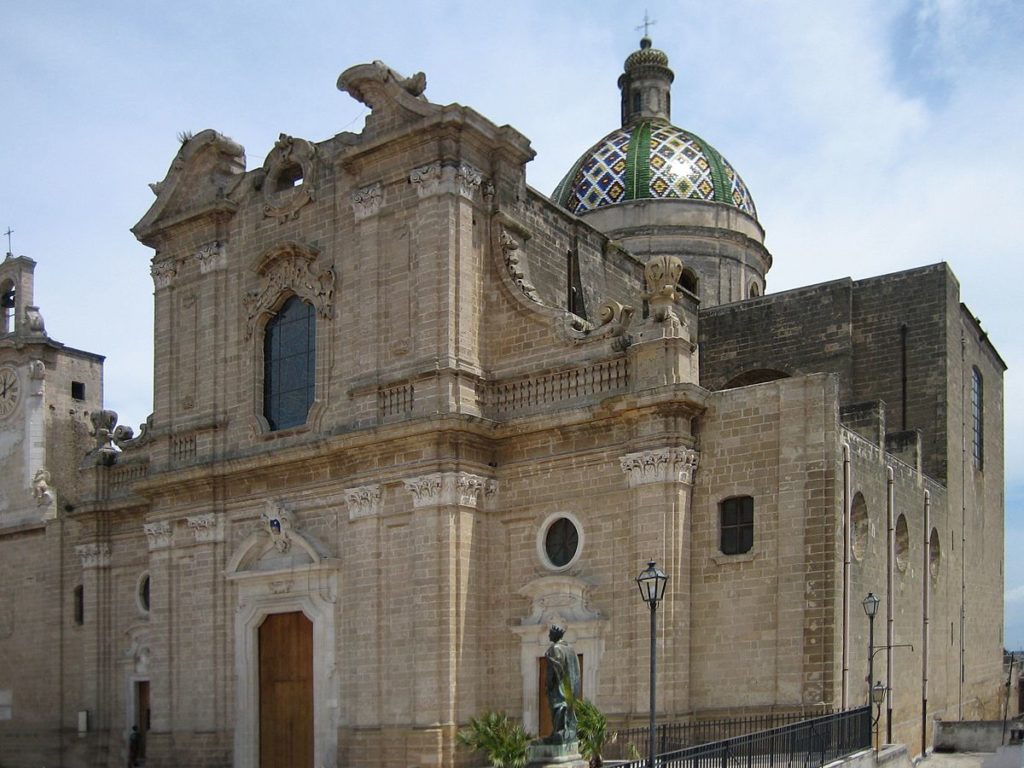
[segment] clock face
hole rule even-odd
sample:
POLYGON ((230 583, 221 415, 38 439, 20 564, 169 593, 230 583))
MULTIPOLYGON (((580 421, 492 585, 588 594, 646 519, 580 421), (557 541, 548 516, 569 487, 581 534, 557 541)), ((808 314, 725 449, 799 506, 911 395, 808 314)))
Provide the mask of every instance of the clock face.
POLYGON ((0 366, 0 418, 5 418, 12 414, 16 408, 20 399, 21 392, 20 383, 17 372, 12 366, 0 366))

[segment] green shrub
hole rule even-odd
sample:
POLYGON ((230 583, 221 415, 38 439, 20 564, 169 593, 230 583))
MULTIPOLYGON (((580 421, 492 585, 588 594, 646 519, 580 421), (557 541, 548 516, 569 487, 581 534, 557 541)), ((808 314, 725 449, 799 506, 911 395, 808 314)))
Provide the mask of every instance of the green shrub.
POLYGON ((457 742, 474 751, 482 753, 489 761, 493 768, 525 768, 528 760, 528 746, 532 737, 523 730, 521 725, 510 720, 505 713, 487 712, 479 718, 471 718, 468 727, 457 734, 457 742))

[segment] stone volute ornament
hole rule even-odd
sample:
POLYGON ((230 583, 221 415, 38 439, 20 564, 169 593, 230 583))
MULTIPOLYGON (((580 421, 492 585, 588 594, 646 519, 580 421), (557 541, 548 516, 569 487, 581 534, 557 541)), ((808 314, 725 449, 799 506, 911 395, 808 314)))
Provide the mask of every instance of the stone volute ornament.
POLYGON ((563 317, 564 336, 576 343, 604 339, 612 339, 616 342, 615 347, 621 350, 628 346, 631 340, 627 332, 635 311, 635 307, 613 300, 608 300, 601 305, 598 310, 596 323, 592 323, 570 312, 566 312, 563 317))
POLYGON ((503 229, 499 236, 499 240, 506 267, 513 282, 523 295, 534 302, 540 303, 541 300, 537 290, 528 277, 526 263, 521 259, 519 254, 520 246, 515 237, 507 230, 503 229))

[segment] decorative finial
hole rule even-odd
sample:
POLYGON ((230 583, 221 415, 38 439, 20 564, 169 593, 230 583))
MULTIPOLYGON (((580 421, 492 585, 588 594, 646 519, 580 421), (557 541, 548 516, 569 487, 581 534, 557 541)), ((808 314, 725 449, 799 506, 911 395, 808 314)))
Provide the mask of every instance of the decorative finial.
POLYGON ((7 257, 13 257, 13 251, 11 241, 11 236, 13 233, 13 231, 9 226, 7 230, 4 234, 7 236, 8 242, 7 257))
POLYGON ((651 46, 651 41, 649 37, 649 27, 657 23, 657 20, 651 20, 646 9, 645 8, 644 23, 634 28, 638 31, 642 28, 644 32, 644 36, 641 42, 641 48, 647 48, 651 46))

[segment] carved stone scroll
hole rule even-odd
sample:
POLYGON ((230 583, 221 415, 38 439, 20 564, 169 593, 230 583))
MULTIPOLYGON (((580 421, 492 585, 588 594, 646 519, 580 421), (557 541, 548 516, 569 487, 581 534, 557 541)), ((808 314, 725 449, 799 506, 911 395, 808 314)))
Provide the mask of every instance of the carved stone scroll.
POLYGON ((532 301, 540 303, 541 299, 535 287, 528 278, 526 264, 521 260, 518 252, 520 247, 518 242, 508 231, 503 229, 500 235, 500 243, 506 267, 514 283, 524 295, 532 301))

